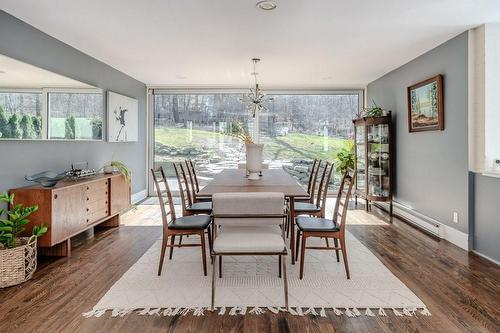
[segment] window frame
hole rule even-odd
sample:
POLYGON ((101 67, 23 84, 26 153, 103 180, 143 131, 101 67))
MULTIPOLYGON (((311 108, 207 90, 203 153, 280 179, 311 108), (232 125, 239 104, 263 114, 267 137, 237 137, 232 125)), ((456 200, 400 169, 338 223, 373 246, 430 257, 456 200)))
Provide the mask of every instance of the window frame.
POLYGON ((106 109, 104 91, 99 88, 0 88, 0 93, 36 93, 41 94, 42 100, 42 106, 41 113, 42 125, 41 138, 37 139, 2 138, 0 138, 0 141, 47 141, 70 142, 100 142, 105 141, 106 121, 106 109), (49 122, 50 118, 49 101, 49 93, 63 93, 102 94, 102 118, 103 126, 101 139, 50 139, 50 133, 49 122))

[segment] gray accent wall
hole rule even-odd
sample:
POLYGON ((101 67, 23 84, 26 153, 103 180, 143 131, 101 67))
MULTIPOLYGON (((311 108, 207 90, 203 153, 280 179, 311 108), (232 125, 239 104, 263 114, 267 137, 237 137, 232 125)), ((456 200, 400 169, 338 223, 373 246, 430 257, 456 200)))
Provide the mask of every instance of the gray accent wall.
POLYGON ((394 182, 395 200, 411 209, 468 234, 469 215, 468 208, 468 61, 468 34, 465 32, 398 68, 369 84, 367 88, 368 105, 372 105, 372 99, 380 106, 393 111, 395 132, 395 177, 394 182), (445 131, 409 133, 407 113, 407 87, 438 74, 444 75, 444 97, 445 131), (453 211, 459 213, 459 223, 453 223, 453 211))
POLYGON ((0 54, 5 55, 88 84, 95 86, 104 90, 109 90, 138 99, 139 103, 139 142, 125 143, 50 141, 0 141, 0 191, 29 184, 24 179, 25 175, 47 170, 62 171, 69 169, 72 162, 83 161, 88 161, 91 168, 98 168, 113 157, 126 163, 132 170, 132 193, 146 189, 145 171, 146 167, 146 126, 147 122, 146 99, 146 85, 56 39, 40 31, 3 11, 0 11, 0 54))
POLYGON ((473 235, 473 249, 477 252, 486 256, 494 260, 498 263, 500 262, 500 188, 500 178, 491 177, 475 174, 474 176, 474 200, 473 223, 471 227, 471 231, 473 235))

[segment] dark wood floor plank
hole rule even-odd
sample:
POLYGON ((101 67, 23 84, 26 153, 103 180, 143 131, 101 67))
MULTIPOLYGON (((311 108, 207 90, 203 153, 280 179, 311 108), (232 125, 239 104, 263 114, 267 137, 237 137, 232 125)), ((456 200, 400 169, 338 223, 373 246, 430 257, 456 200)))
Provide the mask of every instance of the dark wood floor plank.
MULTIPOLYGON (((267 312, 261 315, 232 316, 206 312, 204 316, 196 317, 191 315, 170 317, 129 315, 122 318, 111 318, 108 313, 99 318, 85 318, 80 315, 93 307, 104 294, 147 250, 161 234, 161 228, 157 226, 122 226, 117 229, 104 229, 96 231, 94 239, 89 240, 73 250, 71 258, 52 259, 42 258, 34 278, 23 285, 0 290, 0 332, 301 332, 500 332, 500 270, 498 266, 472 253, 468 253, 445 241, 438 241, 393 218, 393 223, 385 225, 348 225, 349 231, 375 254, 378 258, 428 306, 433 316, 404 317, 386 316, 349 318, 327 311, 327 317, 293 316, 284 313, 274 314, 267 312)), ((384 213, 375 209, 371 213, 388 220, 384 213)))

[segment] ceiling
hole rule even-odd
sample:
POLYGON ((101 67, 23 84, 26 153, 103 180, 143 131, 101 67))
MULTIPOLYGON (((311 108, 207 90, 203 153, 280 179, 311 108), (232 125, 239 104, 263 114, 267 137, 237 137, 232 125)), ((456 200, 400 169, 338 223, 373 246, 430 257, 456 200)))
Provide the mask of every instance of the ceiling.
POLYGON ((91 86, 80 82, 51 72, 25 63, 2 55, 0 55, 0 88, 20 88, 24 89, 35 88, 90 88, 91 86))
POLYGON ((313 89, 361 87, 458 34, 482 23, 500 21, 500 0, 276 0, 277 10, 265 11, 256 8, 256 0, 72 0, 1 0, 1 8, 16 17, 133 77, 149 85, 220 87, 244 87, 249 86, 252 56, 262 58, 258 68, 260 81, 264 88, 308 88, 313 89))

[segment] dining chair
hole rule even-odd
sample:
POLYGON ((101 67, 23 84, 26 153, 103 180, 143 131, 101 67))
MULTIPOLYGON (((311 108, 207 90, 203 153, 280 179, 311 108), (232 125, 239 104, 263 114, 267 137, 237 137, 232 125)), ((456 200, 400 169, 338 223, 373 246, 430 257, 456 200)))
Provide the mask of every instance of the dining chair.
POLYGON ((234 193, 216 193, 213 197, 213 238, 212 260, 214 267, 212 274, 212 292, 211 305, 213 310, 215 301, 215 265, 219 258, 219 277, 222 278, 222 256, 278 256, 278 274, 281 278, 281 268, 283 270, 285 305, 288 309, 288 289, 285 257, 287 253, 283 224, 283 219, 285 215, 285 201, 283 193, 267 192, 238 192, 234 193))
POLYGON ((301 242, 300 269, 300 279, 303 279, 304 267, 305 263, 304 259, 306 249, 329 250, 336 250, 337 263, 340 261, 339 254, 339 249, 342 253, 347 279, 351 279, 350 278, 345 237, 345 229, 347 212, 349 201, 356 176, 355 171, 351 177, 347 171, 343 176, 337 196, 332 220, 321 217, 301 216, 296 217, 297 231, 297 244, 299 244, 300 237, 302 237, 301 242), (334 247, 307 246, 306 241, 308 237, 312 237, 333 238, 334 242, 334 247), (340 242, 340 247, 337 243, 340 242))
POLYGON ((211 201, 211 197, 209 196, 202 196, 198 194, 199 190, 199 184, 198 179, 194 165, 194 164, 191 159, 189 159, 184 161, 187 173, 188 178, 191 186, 191 190, 193 203, 200 202, 204 202, 211 201))
POLYGON ((205 214, 210 215, 212 210, 212 202, 194 202, 193 196, 188 181, 188 175, 182 163, 173 163, 174 168, 178 182, 179 186, 179 191, 181 200, 182 212, 183 216, 189 216, 194 215, 205 214))
MULTIPOLYGON (((302 215, 306 215, 320 217, 325 218, 326 201, 328 190, 329 185, 333 168, 333 164, 328 162, 324 166, 315 201, 311 202, 299 202, 301 201, 295 203, 295 216, 302 215)), ((312 197, 315 193, 311 193, 312 197)))
POLYGON ((205 277, 207 274, 205 240, 205 230, 208 231, 209 248, 212 249, 212 242, 210 228, 211 217, 207 215, 186 216, 178 217, 176 215, 171 192, 163 169, 161 166, 158 171, 151 169, 152 175, 159 201, 162 219, 163 231, 162 244, 158 272, 158 276, 161 275, 166 249, 168 246, 170 249, 169 259, 172 259, 173 247, 186 247, 201 246, 203 268, 205 277), (183 244, 175 244, 175 237, 178 236, 182 237, 184 235, 199 235, 202 242, 195 244, 191 243, 183 244), (170 244, 167 243, 170 236, 170 244), (164 189, 160 188, 162 183, 164 189))
POLYGON ((310 174, 309 175, 307 190, 308 196, 306 197, 299 197, 295 198, 295 202, 306 202, 313 203, 314 201, 314 197, 315 189, 317 181, 317 177, 322 161, 323 160, 314 159, 310 174))

